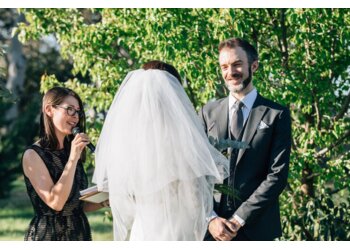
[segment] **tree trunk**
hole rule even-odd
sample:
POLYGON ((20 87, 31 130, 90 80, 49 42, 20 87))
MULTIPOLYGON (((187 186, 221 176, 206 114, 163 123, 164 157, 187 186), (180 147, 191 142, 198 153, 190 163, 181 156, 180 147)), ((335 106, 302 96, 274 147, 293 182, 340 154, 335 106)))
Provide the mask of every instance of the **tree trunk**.
MULTIPOLYGON (((9 48, 6 55, 8 62, 8 73, 6 87, 13 95, 17 100, 12 106, 6 113, 5 116, 7 121, 12 121, 18 117, 19 104, 18 100, 23 90, 24 83, 25 79, 26 65, 26 60, 23 54, 22 45, 18 39, 18 35, 15 35, 10 42, 9 48)), ((24 21, 24 17, 22 13, 16 18, 15 24, 24 21)))
POLYGON ((312 197, 314 197, 314 179, 312 171, 309 167, 306 166, 303 170, 302 175, 302 182, 301 189, 303 193, 307 196, 312 197))

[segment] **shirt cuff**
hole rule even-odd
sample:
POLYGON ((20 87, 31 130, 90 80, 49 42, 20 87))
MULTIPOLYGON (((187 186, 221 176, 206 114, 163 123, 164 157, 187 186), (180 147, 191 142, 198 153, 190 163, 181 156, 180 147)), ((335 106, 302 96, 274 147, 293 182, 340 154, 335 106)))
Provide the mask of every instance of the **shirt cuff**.
POLYGON ((236 214, 234 214, 233 218, 238 221, 239 224, 243 227, 245 223, 245 221, 236 214))
POLYGON ((212 211, 209 216, 209 217, 206 218, 207 222, 208 223, 215 218, 219 216, 215 213, 215 212, 213 209, 212 211))

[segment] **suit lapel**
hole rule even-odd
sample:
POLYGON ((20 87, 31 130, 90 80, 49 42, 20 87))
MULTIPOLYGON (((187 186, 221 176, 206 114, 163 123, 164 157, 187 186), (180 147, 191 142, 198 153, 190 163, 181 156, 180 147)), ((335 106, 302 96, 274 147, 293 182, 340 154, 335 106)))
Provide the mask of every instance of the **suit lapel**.
POLYGON ((228 98, 224 98, 219 104, 216 108, 215 113, 216 116, 214 120, 215 123, 214 126, 216 130, 217 135, 217 139, 226 139, 228 135, 228 98))
MULTIPOLYGON (((214 120, 215 124, 213 124, 213 129, 215 129, 216 135, 218 140, 221 139, 226 139, 228 136, 228 103, 229 98, 227 97, 222 100, 217 107, 216 107, 214 120)), ((219 205, 220 204, 221 196, 222 196, 221 192, 215 192, 214 195, 214 199, 216 203, 215 207, 219 205)))
MULTIPOLYGON (((242 138, 242 141, 247 142, 249 145, 255 133, 262 118, 266 111, 266 106, 263 105, 263 98, 258 94, 251 111, 248 117, 242 138)), ((242 157, 246 150, 247 149, 240 149, 238 153, 236 164, 237 165, 242 157)))

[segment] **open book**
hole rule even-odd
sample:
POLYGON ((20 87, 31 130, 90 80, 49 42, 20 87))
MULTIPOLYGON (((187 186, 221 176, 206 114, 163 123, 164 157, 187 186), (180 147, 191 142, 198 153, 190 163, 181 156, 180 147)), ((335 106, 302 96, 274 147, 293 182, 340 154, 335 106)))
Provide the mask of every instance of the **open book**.
MULTIPOLYGON (((109 189, 105 188, 104 189, 105 191, 99 191, 97 187, 98 186, 93 186, 86 189, 80 191, 80 193, 81 197, 79 199, 87 202, 98 203, 108 200, 109 196, 109 194, 107 191, 109 189)), ((105 184, 104 182, 104 187, 106 187, 108 186, 107 181, 105 184)))

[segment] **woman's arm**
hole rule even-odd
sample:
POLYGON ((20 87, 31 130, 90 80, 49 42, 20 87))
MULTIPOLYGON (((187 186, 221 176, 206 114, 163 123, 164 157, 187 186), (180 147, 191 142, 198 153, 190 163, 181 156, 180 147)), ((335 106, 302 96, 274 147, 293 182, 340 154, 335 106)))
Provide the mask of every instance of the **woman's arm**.
POLYGON ((23 167, 24 173, 29 179, 32 185, 39 196, 49 207, 57 211, 61 211, 65 204, 71 191, 72 186, 76 169, 77 161, 73 159, 69 159, 59 180, 54 184, 51 178, 47 168, 45 164, 38 154, 32 149, 28 149, 24 154, 23 161, 23 167))
POLYGON ((32 185, 39 196, 49 207, 57 211, 61 211, 63 208, 69 196, 73 184, 77 163, 80 158, 81 153, 84 148, 89 142, 85 134, 77 134, 71 144, 71 150, 70 155, 60 178, 55 185, 51 178, 46 165, 37 153, 31 149, 26 150, 23 157, 23 167, 24 173, 29 179, 32 185))

